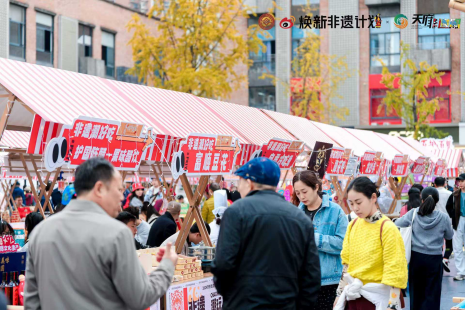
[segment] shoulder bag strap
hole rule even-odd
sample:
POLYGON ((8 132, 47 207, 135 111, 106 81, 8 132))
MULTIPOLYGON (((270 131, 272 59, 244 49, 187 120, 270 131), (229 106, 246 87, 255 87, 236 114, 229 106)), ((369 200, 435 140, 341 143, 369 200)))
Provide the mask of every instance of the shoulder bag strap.
POLYGON ((390 220, 386 219, 382 222, 380 229, 380 240, 382 244, 382 234, 385 221, 386 222, 390 220))

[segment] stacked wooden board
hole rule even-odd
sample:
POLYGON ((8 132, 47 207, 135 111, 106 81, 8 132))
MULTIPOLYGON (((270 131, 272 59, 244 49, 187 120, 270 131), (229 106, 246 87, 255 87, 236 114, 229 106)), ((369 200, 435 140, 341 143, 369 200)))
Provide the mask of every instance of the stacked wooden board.
MULTIPOLYGON (((175 267, 175 271, 173 279, 173 282, 175 282, 197 278, 201 278, 205 275, 202 270, 202 262, 196 257, 191 257, 180 255, 179 254, 177 263, 175 267)), ((142 258, 151 255, 151 260, 152 270, 154 270, 158 267, 159 263, 156 259, 159 248, 152 248, 150 249, 142 249, 137 251, 138 256, 141 261, 144 265, 142 258)))

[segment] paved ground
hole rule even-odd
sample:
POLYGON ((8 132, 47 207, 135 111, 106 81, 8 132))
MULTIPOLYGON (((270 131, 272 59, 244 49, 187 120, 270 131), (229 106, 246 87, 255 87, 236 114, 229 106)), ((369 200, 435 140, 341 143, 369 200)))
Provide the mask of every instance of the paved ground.
MULTIPOLYGON (((449 310, 456 305, 452 300, 453 297, 465 297, 465 281, 454 281, 453 278, 456 274, 456 269, 454 263, 454 258, 451 258, 449 266, 451 271, 450 273, 444 272, 442 287, 441 310, 449 310)), ((409 310, 409 297, 405 298, 406 306, 405 310, 409 310)))

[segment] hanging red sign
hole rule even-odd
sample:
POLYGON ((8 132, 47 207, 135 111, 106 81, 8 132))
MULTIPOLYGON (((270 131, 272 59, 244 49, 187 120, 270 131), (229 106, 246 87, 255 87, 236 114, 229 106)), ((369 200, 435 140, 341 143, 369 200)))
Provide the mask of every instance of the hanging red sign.
POLYGON ((436 164, 435 169, 435 171, 434 175, 437 176, 444 176, 446 172, 445 167, 446 167, 445 160, 443 159, 439 159, 436 164))
POLYGON ((20 248, 20 246, 11 235, 5 235, 0 238, 0 253, 4 253, 15 252, 20 248))
POLYGON ((349 158, 351 155, 351 149, 346 149, 338 147, 333 147, 332 150, 328 163, 326 171, 328 175, 333 176, 339 176, 344 175, 348 162, 349 158))
POLYGON ((187 176, 197 175, 219 175, 230 174, 237 157, 241 149, 237 138, 226 135, 190 134, 187 138, 181 142, 179 151, 174 154, 171 167, 173 178, 176 179, 185 172, 187 176))
POLYGON ((414 163, 411 170, 413 174, 426 174, 428 170, 430 161, 428 157, 420 156, 414 163))
POLYGON ((137 170, 148 148, 152 146, 155 140, 155 136, 151 128, 147 129, 147 133, 142 133, 144 126, 140 124, 134 124, 116 121, 84 117, 80 117, 74 121, 73 126, 64 126, 60 136, 51 140, 48 144, 45 155, 45 165, 48 171, 52 171, 66 163, 71 167, 76 167, 88 159, 95 157, 102 157, 110 161, 114 166, 120 170, 128 170, 133 171, 137 170))
POLYGON ((251 158, 254 158, 260 156, 268 158, 274 161, 279 165, 280 169, 285 170, 291 169, 294 164, 296 160, 298 155, 303 151, 304 147, 304 143, 301 141, 297 141, 285 140, 277 138, 272 138, 268 144, 262 146, 262 148, 259 154, 257 152, 253 154, 251 158))
POLYGON ((361 160, 360 174, 365 176, 378 175, 382 162, 382 152, 370 151, 366 151, 364 155, 361 160))
POLYGON ((391 172, 391 176, 396 177, 403 177, 408 175, 409 169, 409 155, 405 155, 399 154, 395 156, 393 162, 392 160, 391 172))

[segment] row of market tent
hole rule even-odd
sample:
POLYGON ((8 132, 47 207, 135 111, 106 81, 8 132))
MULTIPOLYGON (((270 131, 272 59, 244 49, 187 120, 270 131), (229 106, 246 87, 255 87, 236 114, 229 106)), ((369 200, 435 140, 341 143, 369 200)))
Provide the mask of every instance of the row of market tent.
POLYGON ((132 124, 140 124, 154 133, 155 142, 135 171, 127 175, 127 169, 124 173, 125 177, 134 178, 133 174, 139 177, 173 177, 169 164, 179 149, 179 143, 193 133, 228 135, 238 139, 241 150, 236 159, 235 165, 241 165, 247 162, 253 154, 274 139, 289 141, 300 141, 304 143, 304 153, 309 155, 317 142, 329 143, 336 147, 352 150, 353 154, 362 157, 366 151, 374 151, 383 153, 384 158, 391 161, 397 155, 407 155, 411 161, 425 156, 435 163, 441 158, 445 160, 445 177, 457 176, 460 163, 464 162, 463 153, 452 146, 445 151, 435 152, 430 148, 413 139, 391 136, 370 131, 345 128, 315 122, 295 116, 199 97, 189 94, 118 81, 0 58, 0 111, 2 115, 0 119, 1 151, 9 153, 3 165, 4 176, 27 176, 31 179, 47 180, 51 178, 55 182, 60 170, 72 175, 73 168, 64 164, 52 174, 43 169, 44 154, 48 143, 63 132, 63 128, 72 125, 80 115, 97 120, 115 120, 132 124))

